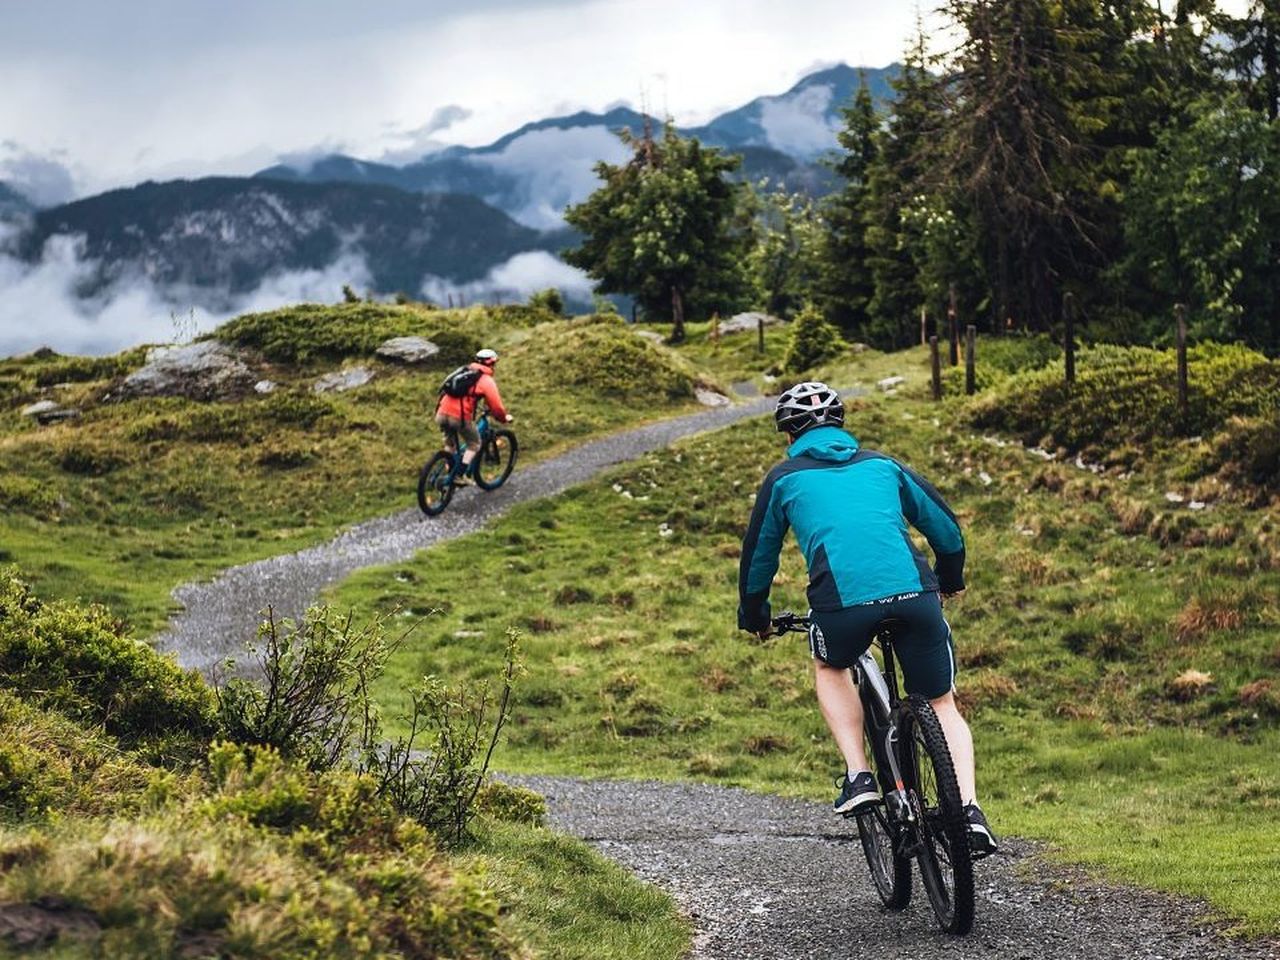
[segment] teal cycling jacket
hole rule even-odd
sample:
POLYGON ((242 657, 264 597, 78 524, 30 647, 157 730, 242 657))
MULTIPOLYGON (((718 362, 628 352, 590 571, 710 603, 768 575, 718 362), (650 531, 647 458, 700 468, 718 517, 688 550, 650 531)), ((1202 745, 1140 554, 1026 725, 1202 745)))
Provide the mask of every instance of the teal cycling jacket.
POLYGON ((772 610, 768 599, 785 533, 791 528, 807 562, 809 576, 808 597, 812 610, 830 611, 903 594, 939 590, 950 593, 963 589, 964 540, 955 516, 936 489, 916 473, 884 454, 860 448, 857 440, 843 429, 829 426, 807 430, 788 449, 789 458, 771 469, 758 492, 741 553, 739 580, 739 627, 756 632, 768 626, 772 610), (909 537, 908 522, 923 533, 936 557, 933 569, 909 537))

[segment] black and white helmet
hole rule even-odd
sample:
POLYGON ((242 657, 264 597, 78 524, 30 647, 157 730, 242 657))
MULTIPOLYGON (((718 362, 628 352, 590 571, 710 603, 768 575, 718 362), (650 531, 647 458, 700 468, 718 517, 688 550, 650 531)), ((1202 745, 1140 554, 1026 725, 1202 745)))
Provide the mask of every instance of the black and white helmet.
POLYGON ((785 391, 778 399, 775 409, 775 420, 778 430, 795 436, 814 426, 842 426, 844 422, 844 406, 838 393, 823 382, 807 381, 798 384, 785 391))

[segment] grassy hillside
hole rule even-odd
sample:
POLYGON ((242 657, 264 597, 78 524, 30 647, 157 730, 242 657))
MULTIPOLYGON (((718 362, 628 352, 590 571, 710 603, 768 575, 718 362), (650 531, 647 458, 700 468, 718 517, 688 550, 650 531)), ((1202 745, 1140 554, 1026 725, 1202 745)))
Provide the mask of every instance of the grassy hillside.
POLYGON ((319 542, 345 524, 411 505, 418 466, 440 443, 432 417, 442 375, 483 344, 501 351, 498 378, 507 405, 517 416, 522 458, 535 461, 592 435, 694 408, 694 383, 707 378, 669 351, 642 340, 611 318, 560 319, 523 307, 434 310, 413 306, 357 303, 326 307, 309 305, 239 318, 215 332, 216 337, 243 350, 257 376, 277 382, 276 392, 207 403, 175 398, 118 399, 119 378, 144 364, 144 349, 102 359, 42 355, 0 361, 0 562, 16 561, 46 594, 102 602, 145 634, 161 627, 170 609, 169 590, 183 581, 212 574, 223 567, 319 542), (432 337, 442 348, 434 363, 412 368, 375 359, 373 350, 391 336, 409 334, 432 337), (374 371, 374 381, 350 392, 318 394, 311 387, 325 372, 359 363, 374 371), (40 428, 18 414, 23 405, 47 397, 82 410, 80 419, 40 428))
POLYGON ((647 956, 674 958, 684 950, 688 931, 668 900, 578 842, 554 836, 530 821, 537 805, 486 787, 481 813, 464 844, 449 846, 425 827, 418 812, 381 787, 376 773, 360 772, 343 762, 321 769, 260 743, 229 743, 226 705, 198 676, 180 670, 126 634, 104 609, 44 602, 11 570, 0 570, 0 954, 27 939, 21 956, 137 960, 226 956, 266 958, 451 957, 474 960, 544 956, 631 958, 642 943, 647 956), (572 915, 576 924, 553 922, 572 915))
MULTIPOLYGON (((966 525, 970 554, 968 595, 949 609, 958 641, 960 695, 973 719, 980 750, 980 789, 999 829, 1051 841, 1064 856, 1147 886, 1205 898, 1254 933, 1280 931, 1276 836, 1280 836, 1280 790, 1272 773, 1280 736, 1276 595, 1280 595, 1280 518, 1256 487, 1227 486, 1213 437, 1131 438, 1132 452, 1109 468, 1062 453, 1033 452, 987 425, 991 409, 1017 417, 1030 387, 997 371, 988 396, 936 406, 922 399, 927 368, 923 351, 888 356, 861 354, 820 372, 841 386, 903 374, 909 382, 899 393, 854 400, 849 424, 865 443, 903 459, 936 481, 966 525)), ((757 421, 681 444, 549 502, 520 506, 487 533, 424 552, 415 562, 359 574, 333 595, 336 603, 368 613, 443 611, 418 644, 400 654, 380 689, 390 714, 403 705, 404 684, 425 672, 465 675, 490 671, 507 625, 528 632, 529 674, 504 764, 522 770, 630 777, 696 778, 825 799, 838 762, 813 701, 806 650, 792 637, 755 647, 735 627, 737 554, 756 485, 783 448, 767 422, 757 421), (459 589, 458 571, 496 588, 478 593, 459 589)), ((791 550, 777 579, 776 606, 803 609, 804 572, 791 550)), ((694 336, 692 350, 705 360, 712 347, 694 336)), ((1163 403, 1148 380, 1147 403, 1163 403)), ((1275 400, 1265 391, 1253 415, 1275 400)))

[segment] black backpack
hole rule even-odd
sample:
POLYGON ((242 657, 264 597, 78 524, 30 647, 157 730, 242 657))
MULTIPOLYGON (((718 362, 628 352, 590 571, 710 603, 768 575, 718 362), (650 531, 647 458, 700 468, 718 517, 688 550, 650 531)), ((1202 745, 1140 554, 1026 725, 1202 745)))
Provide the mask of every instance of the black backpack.
POLYGON ((464 366, 456 369, 445 378, 440 389, 440 394, 456 398, 461 398, 471 395, 480 377, 482 372, 469 366, 464 366))

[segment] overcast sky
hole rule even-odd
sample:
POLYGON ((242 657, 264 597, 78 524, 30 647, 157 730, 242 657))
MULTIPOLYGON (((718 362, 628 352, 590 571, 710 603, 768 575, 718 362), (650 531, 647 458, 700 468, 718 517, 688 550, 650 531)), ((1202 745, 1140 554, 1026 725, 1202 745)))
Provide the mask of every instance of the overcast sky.
POLYGON ((672 114, 681 123, 698 122, 764 94, 782 92, 810 70, 839 61, 881 67, 899 58, 914 27, 916 4, 906 0, 484 0, 0 0, 0 178, 26 185, 44 203, 142 179, 252 172, 284 155, 340 150, 367 158, 405 161, 437 143, 483 144, 528 121, 585 108, 598 111, 622 100, 672 114))

